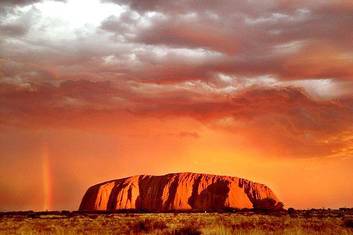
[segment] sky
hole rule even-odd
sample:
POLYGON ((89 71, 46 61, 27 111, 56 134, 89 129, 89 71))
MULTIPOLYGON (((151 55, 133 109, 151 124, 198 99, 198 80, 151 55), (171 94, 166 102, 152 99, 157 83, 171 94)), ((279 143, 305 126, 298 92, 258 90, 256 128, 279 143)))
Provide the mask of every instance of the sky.
POLYGON ((353 46, 353 0, 262 0, 178 0, 100 0, 1 0, 0 5, 0 210, 76 210, 87 187, 100 182, 138 174, 162 174, 174 172, 197 172, 241 177, 268 185, 284 203, 286 207, 305 208, 323 208, 353 207, 353 46))

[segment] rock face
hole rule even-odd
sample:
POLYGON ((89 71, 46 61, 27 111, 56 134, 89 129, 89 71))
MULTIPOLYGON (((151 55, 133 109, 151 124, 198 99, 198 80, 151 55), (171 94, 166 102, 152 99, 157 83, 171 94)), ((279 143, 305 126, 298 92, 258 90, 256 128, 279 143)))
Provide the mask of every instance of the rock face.
POLYGON ((80 205, 79 211, 93 211, 133 210, 156 211, 195 210, 215 210, 253 208, 269 209, 280 208, 283 204, 279 201, 270 188, 262 184, 252 182, 248 180, 235 177, 205 174, 187 173, 177 173, 160 176, 142 175, 119 179, 106 182, 95 185, 89 188, 85 194, 80 205))

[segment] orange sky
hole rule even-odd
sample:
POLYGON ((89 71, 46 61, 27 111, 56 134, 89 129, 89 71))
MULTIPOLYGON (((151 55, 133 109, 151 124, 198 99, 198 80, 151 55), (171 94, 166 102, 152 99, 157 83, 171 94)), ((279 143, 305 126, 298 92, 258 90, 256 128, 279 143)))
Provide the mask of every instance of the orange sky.
POLYGON ((185 0, 178 1, 88 0, 82 13, 82 2, 75 0, 62 1, 34 0, 30 1, 1 1, 0 9, 0 210, 46 210, 77 209, 81 198, 90 185, 111 179, 139 174, 160 174, 186 171, 237 176, 263 183, 271 187, 287 207, 306 208, 319 207, 353 207, 353 184, 349 181, 353 176, 353 74, 352 25, 353 5, 351 1, 297 1, 267 0, 262 3, 254 1, 206 1, 202 4, 185 0))

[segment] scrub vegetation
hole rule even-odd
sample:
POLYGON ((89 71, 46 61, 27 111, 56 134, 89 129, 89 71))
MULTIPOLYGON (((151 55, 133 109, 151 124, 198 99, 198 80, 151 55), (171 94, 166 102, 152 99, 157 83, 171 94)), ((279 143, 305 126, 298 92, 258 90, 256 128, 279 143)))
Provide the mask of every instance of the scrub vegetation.
POLYGON ((5 234, 120 234, 172 234, 179 235, 188 234, 192 235, 203 234, 292 234, 353 234, 353 209, 342 209, 338 210, 297 210, 291 209, 278 212, 267 212, 245 211, 221 213, 134 213, 87 213, 63 211, 64 212, 25 212, 1 213, 0 226, 0 233, 5 234))

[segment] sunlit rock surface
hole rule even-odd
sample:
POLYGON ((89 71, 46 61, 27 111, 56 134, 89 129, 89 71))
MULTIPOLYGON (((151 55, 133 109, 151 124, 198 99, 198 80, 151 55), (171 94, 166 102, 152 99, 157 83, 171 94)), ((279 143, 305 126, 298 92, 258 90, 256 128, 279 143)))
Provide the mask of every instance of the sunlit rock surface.
POLYGON ((79 210, 84 211, 93 211, 100 210, 105 211, 124 210, 131 209, 135 210, 154 211, 197 210, 214 210, 235 209, 252 208, 271 209, 278 208, 282 205, 270 188, 262 184, 252 182, 248 180, 235 177, 205 174, 187 173, 177 173, 160 176, 142 175, 119 179, 106 182, 95 185, 89 188, 83 198, 79 210))

